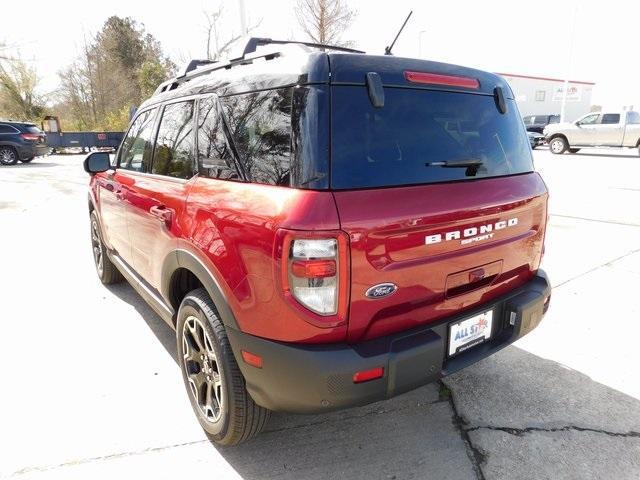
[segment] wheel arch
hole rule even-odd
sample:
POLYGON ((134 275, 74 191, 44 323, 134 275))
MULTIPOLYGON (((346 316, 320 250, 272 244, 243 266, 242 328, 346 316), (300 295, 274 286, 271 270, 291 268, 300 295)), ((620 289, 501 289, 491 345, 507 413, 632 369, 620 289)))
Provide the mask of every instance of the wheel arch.
POLYGON ((175 327, 177 312, 183 298, 189 291, 201 287, 205 289, 213 302, 224 325, 238 330, 237 321, 229 305, 227 298, 222 289, 219 281, 208 267, 194 254, 186 250, 178 249, 166 258, 162 270, 162 278, 161 293, 173 309, 175 313, 173 321, 175 327))
POLYGON ((570 144, 566 135, 562 133, 554 133, 549 137, 549 141, 553 140, 554 138, 561 137, 567 144, 567 146, 570 146, 570 144))

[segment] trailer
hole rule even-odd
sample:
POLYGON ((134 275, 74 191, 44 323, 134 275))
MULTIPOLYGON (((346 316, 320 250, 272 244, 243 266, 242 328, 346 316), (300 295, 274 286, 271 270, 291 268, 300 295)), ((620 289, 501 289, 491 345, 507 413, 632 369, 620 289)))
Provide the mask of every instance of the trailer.
POLYGON ((58 117, 52 116, 46 116, 42 123, 42 128, 45 132, 47 136, 47 143, 53 150, 53 154, 57 150, 69 148, 80 148, 83 152, 95 149, 114 150, 118 148, 124 136, 125 132, 62 132, 58 117))

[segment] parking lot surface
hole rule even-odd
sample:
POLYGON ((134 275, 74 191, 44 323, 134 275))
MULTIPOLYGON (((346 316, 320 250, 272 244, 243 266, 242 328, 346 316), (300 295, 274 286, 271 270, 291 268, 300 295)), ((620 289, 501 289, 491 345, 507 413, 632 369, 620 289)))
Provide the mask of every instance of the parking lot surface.
POLYGON ((176 362, 174 334, 126 283, 106 288, 97 280, 90 251, 86 183, 80 156, 53 156, 36 159, 32 164, 0 168, 0 221, 3 245, 0 249, 0 309, 3 328, 0 337, 0 478, 38 479, 177 478, 199 475, 220 479, 306 478, 323 479, 502 479, 638 479, 640 475, 640 343, 640 157, 632 150, 583 150, 577 155, 554 156, 544 149, 534 151, 536 166, 551 189, 550 216, 544 264, 554 287, 551 309, 539 328, 516 344, 444 380, 390 400, 360 408, 319 416, 274 415, 264 434, 238 448, 216 448, 207 441, 192 414, 176 362))

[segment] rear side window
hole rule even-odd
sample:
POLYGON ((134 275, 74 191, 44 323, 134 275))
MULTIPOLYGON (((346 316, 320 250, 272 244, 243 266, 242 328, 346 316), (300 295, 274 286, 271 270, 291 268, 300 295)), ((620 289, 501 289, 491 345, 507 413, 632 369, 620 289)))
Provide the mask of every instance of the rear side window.
POLYGON ((217 108, 218 102, 217 97, 210 97, 199 100, 198 106, 197 155, 200 174, 209 178, 228 179, 240 179, 229 147, 226 140, 222 118, 217 108))
POLYGON ((548 117, 546 116, 536 116, 534 119, 534 123, 537 124, 547 124, 548 120, 548 117))
POLYGON ((18 133, 18 130, 13 127, 9 125, 4 124, 0 124, 0 132, 1 134, 8 133, 18 133))
POLYGON ((140 114, 133 122, 123 142, 119 156, 119 162, 120 168, 142 172, 148 172, 150 166, 153 147, 153 143, 152 139, 154 123, 157 109, 151 109, 140 114))
POLYGON ((493 96, 474 94, 386 87, 384 108, 373 108, 364 87, 341 86, 334 88, 332 98, 332 187, 338 189, 392 186, 433 183, 510 175, 533 171, 532 157, 527 136, 513 100, 507 99, 508 113, 500 114, 493 96), (464 162, 475 166, 453 166, 464 162))
POLYGON ((158 130, 152 165, 152 173, 176 178, 187 179, 191 178, 195 173, 194 150, 194 101, 167 104, 164 108, 158 130))
POLYGON ((290 186, 291 152, 291 110, 292 88, 286 88, 225 97, 221 100, 235 146, 244 171, 252 182, 274 185, 290 186))
POLYGON ((618 124, 620 121, 620 114, 602 114, 601 124, 618 124))

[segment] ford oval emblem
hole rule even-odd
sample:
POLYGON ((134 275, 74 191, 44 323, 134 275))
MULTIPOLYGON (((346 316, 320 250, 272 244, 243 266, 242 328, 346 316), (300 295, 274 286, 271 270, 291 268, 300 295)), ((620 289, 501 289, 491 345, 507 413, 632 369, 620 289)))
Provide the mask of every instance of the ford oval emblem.
POLYGON ((374 299, 385 297, 394 293, 398 288, 395 284, 391 283, 383 283, 372 286, 365 293, 366 297, 374 299))

